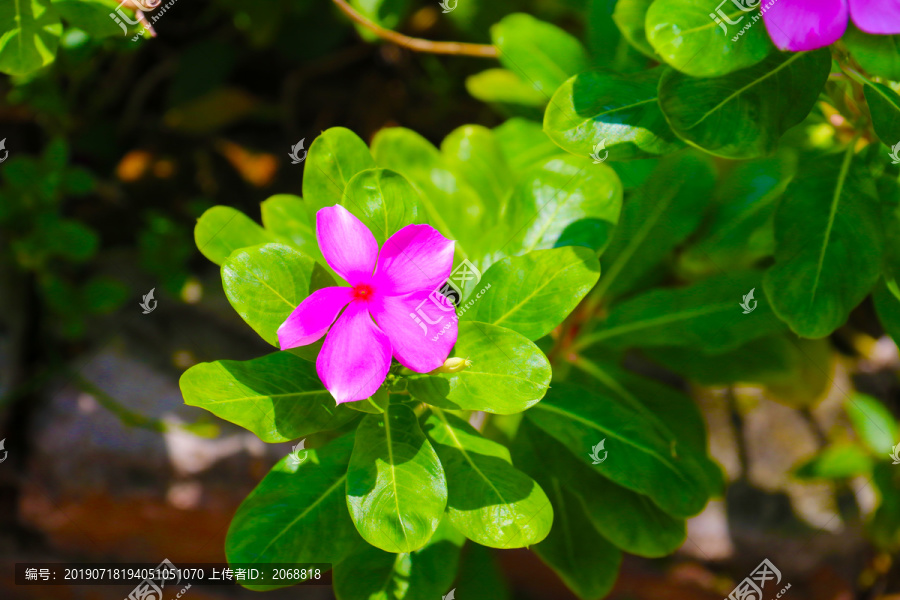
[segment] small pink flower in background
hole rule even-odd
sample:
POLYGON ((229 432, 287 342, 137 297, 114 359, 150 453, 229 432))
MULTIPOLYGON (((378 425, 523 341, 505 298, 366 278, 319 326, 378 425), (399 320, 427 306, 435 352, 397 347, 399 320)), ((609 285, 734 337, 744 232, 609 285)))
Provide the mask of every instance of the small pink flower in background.
MULTIPOLYGON (((809 51, 829 45, 841 38, 847 27, 849 17, 859 29, 870 34, 900 34, 900 0, 775 0, 774 5, 763 10, 763 18, 771 39, 779 49, 794 51, 809 51)), ((769 3, 763 0, 764 7, 769 3)))
MULTIPOLYGON (((436 341, 427 340, 410 313, 450 276, 455 245, 429 225, 408 225, 390 237, 379 252, 377 241, 365 225, 342 206, 336 205, 318 210, 316 217, 317 240, 327 263, 351 286, 322 288, 305 298, 278 329, 279 344, 282 350, 314 343, 328 332, 316 363, 317 372, 324 385, 339 403, 366 399, 376 392, 387 376, 392 357, 409 369, 423 373, 436 369, 446 360, 457 338, 456 319, 450 319, 450 329, 436 341)), ((439 313, 437 305, 429 309, 439 313)))

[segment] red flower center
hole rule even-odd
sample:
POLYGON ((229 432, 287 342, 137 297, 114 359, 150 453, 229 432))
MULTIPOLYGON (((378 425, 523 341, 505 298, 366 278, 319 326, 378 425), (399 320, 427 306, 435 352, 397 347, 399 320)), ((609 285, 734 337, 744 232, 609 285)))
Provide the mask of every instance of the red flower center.
POLYGON ((353 286, 352 291, 352 295, 354 300, 369 300, 373 296, 374 292, 373 288, 368 284, 363 283, 353 286))

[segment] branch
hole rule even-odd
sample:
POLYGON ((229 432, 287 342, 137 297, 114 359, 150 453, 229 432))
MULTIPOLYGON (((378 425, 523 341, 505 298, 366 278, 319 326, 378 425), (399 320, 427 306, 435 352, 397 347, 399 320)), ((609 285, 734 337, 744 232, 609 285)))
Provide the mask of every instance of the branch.
POLYGON ((492 45, 475 44, 454 42, 438 42, 417 38, 410 37, 382 27, 363 16, 355 10, 344 0, 332 0, 340 9, 353 20, 383 39, 418 52, 426 52, 436 54, 463 55, 487 58, 496 58, 498 54, 497 48, 492 45))

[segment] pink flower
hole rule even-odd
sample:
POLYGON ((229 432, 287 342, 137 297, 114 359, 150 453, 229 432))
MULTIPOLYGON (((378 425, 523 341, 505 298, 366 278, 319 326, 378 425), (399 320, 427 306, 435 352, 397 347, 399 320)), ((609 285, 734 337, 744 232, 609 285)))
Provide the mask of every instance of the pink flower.
POLYGON ((324 385, 339 403, 365 399, 375 393, 388 374, 392 356, 404 366, 416 372, 428 372, 442 365, 457 339, 457 320, 446 315, 450 328, 435 342, 426 338, 416 319, 410 316, 418 310, 432 311, 428 322, 440 320, 442 309, 427 297, 445 282, 451 273, 455 242, 446 239, 430 225, 408 225, 390 237, 379 252, 377 241, 365 225, 341 205, 320 209, 316 216, 316 229, 319 246, 327 262, 351 287, 325 287, 305 298, 278 329, 279 344, 282 350, 314 343, 328 332, 316 362, 317 372, 324 385))
POLYGON ((831 44, 841 38, 847 27, 849 16, 861 31, 872 34, 900 34, 900 0, 775 0, 763 1, 763 18, 770 36, 776 46, 782 50, 805 51, 817 49, 831 44))

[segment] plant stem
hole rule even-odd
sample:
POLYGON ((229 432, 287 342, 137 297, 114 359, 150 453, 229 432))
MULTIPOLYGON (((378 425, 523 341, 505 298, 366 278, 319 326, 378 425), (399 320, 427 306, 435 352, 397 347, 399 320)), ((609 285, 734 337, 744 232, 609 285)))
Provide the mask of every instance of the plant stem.
POLYGON ((463 43, 457 42, 439 42, 410 37, 382 27, 355 11, 345 0, 332 0, 340 9, 354 21, 371 31, 378 37, 418 52, 426 52, 436 54, 461 55, 489 58, 496 58, 499 54, 497 48, 492 45, 463 43))

